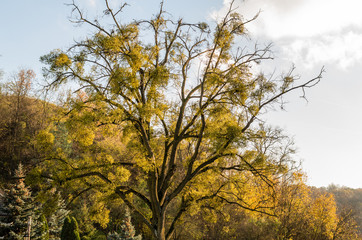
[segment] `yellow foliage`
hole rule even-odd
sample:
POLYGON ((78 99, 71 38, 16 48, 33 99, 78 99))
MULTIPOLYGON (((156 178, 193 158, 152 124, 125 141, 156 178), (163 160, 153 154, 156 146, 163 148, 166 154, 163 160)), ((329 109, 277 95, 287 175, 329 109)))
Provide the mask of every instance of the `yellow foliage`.
POLYGON ((115 170, 115 175, 117 176, 117 180, 121 182, 124 182, 128 180, 131 175, 130 171, 127 169, 123 167, 117 167, 115 170))
POLYGON ((207 210, 203 212, 203 214, 204 212, 203 217, 207 222, 212 223, 216 223, 217 221, 217 213, 216 215, 215 211, 211 210, 207 210))
POLYGON ((91 129, 83 128, 84 129, 80 129, 76 132, 77 133, 73 135, 75 140, 81 145, 85 147, 89 146, 93 144, 93 141, 95 137, 95 133, 91 129))
POLYGON ((55 60, 54 64, 56 67, 60 67, 69 66, 71 63, 71 61, 66 54, 62 53, 60 53, 55 60))
POLYGON ((94 201, 90 208, 90 213, 89 220, 99 224, 102 228, 106 228, 108 223, 110 219, 109 216, 110 210, 108 209, 103 201, 94 201))
MULTIPOLYGON (((208 211, 204 218, 214 224, 217 220, 216 210, 222 210, 223 204, 232 202, 245 208, 270 213, 277 200, 290 207, 293 213, 282 207, 275 211, 282 216, 307 211, 303 204, 307 202, 315 205, 309 211, 311 217, 318 218, 325 213, 323 208, 331 210, 332 205, 323 205, 322 200, 328 202, 327 198, 315 202, 311 202, 308 191, 297 181, 283 190, 285 194, 280 196, 273 192, 281 173, 281 165, 289 166, 283 161, 289 157, 289 145, 282 147, 284 138, 280 133, 269 136, 257 123, 262 110, 267 110, 283 96, 278 87, 283 84, 262 75, 254 75, 250 68, 261 60, 269 58, 269 48, 259 49, 257 45, 249 51, 243 46, 233 46, 235 39, 245 33, 243 20, 240 14, 230 10, 211 33, 206 23, 192 24, 163 18, 163 9, 151 20, 121 24, 116 21, 109 29, 97 21, 83 21, 97 27, 97 33, 71 47, 67 54, 57 50, 41 59, 50 66, 46 73, 60 83, 67 79, 76 81, 84 92, 76 98, 68 100, 66 108, 66 139, 73 142, 63 141, 52 156, 61 157, 61 164, 49 163, 51 175, 58 177, 62 180, 71 179, 75 191, 94 186, 98 191, 94 196, 95 203, 92 207, 92 220, 106 225, 109 213, 101 196, 119 195, 128 205, 134 204, 138 212, 148 217, 153 228, 171 225, 181 195, 186 200, 182 202, 191 216, 204 211, 208 211), (165 217, 160 215, 159 209, 166 209, 165 217), (301 188, 297 195, 293 195, 297 187, 301 188), (206 205, 216 211, 204 210, 206 205), (120 186, 119 192, 114 192, 116 186, 120 186), (116 166, 121 162, 127 167, 116 166), (150 39, 144 33, 153 34, 150 39)), ((50 133, 42 132, 38 136, 40 145, 52 146, 55 138, 50 133)), ((322 222, 329 230, 335 222, 322 222)), ((284 84, 292 84, 293 79, 285 77, 284 84)))
POLYGON ((45 130, 41 130, 38 134, 36 140, 37 140, 37 144, 41 147, 39 148, 47 149, 53 146, 55 137, 54 136, 53 134, 45 130))
POLYGON ((134 158, 134 159, 136 163, 144 172, 148 172, 153 169, 152 162, 151 164, 150 160, 143 156, 138 156, 134 158))

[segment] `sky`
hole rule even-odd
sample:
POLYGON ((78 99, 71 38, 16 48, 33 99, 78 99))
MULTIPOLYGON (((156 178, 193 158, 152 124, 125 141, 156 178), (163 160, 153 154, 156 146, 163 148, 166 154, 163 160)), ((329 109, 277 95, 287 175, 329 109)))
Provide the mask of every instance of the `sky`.
MULTIPOLYGON (((294 138, 298 150, 295 158, 302 161, 304 170, 308 177, 308 184, 319 187, 333 184, 355 188, 362 188, 362 130, 360 126, 362 122, 362 39, 362 0, 235 0, 234 5, 237 11, 244 15, 244 19, 250 19, 260 11, 259 17, 246 26, 251 40, 261 44, 273 42, 273 51, 276 59, 263 65, 263 71, 287 72, 294 64, 296 68, 295 73, 302 77, 300 81, 307 80, 317 75, 324 65, 325 70, 322 81, 315 87, 307 91, 307 101, 300 98, 300 93, 293 93, 287 97, 288 103, 285 110, 277 110, 263 116, 270 124, 282 127, 286 133, 294 138)), ((63 0, 39 0, 33 1, 13 0, 0 2, 0 67, 5 73, 3 81, 20 68, 32 68, 37 74, 37 82, 42 82, 40 57, 55 49, 66 49, 76 40, 84 37, 91 33, 90 29, 79 27, 70 22, 71 7, 64 5, 70 1, 63 0)), ((231 0, 165 0, 165 9, 176 19, 181 17, 190 22, 212 21, 223 14, 229 6, 231 0)), ((148 18, 158 11, 159 0, 129 0, 130 7, 126 8, 123 19, 125 22, 134 18, 148 18)), ((76 0, 90 16, 103 9, 103 0, 76 0)), ((113 4, 117 0, 110 0, 113 4)))

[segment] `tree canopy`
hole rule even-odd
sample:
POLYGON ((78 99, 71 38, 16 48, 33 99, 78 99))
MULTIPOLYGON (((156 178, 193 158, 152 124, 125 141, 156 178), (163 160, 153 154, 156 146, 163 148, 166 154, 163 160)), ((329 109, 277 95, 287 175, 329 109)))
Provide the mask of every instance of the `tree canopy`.
MULTIPOLYGON (((87 19, 76 3, 72 4, 75 22, 92 26, 96 30, 93 34, 75 43, 67 50, 56 50, 40 58, 47 66, 44 70, 45 75, 52 80, 48 87, 62 86, 67 82, 72 83, 76 96, 67 102, 65 116, 50 128, 39 135, 39 145, 43 146, 45 162, 39 171, 41 175, 63 186, 77 195, 96 189, 98 200, 94 206, 99 210, 104 207, 101 200, 119 198, 138 216, 157 240, 170 239, 185 213, 197 212, 201 207, 210 209, 210 213, 224 204, 234 205, 252 211, 272 215, 275 204, 275 185, 292 167, 293 142, 279 129, 271 127, 259 117, 279 104, 283 104, 283 96, 290 92, 299 90, 304 97, 305 90, 316 85, 322 77, 322 70, 315 78, 302 82, 293 77, 293 69, 286 74, 276 78, 256 72, 252 69, 262 61, 273 59, 270 47, 256 45, 252 49, 247 41, 246 25, 254 19, 246 20, 233 8, 233 1, 224 17, 209 26, 206 22, 190 23, 183 19, 176 20, 169 18, 161 2, 159 11, 151 19, 122 23, 119 18, 125 9, 125 4, 116 9, 110 7, 109 2, 105 0, 104 21, 87 19)), ((108 221, 103 211, 102 221, 108 221)))

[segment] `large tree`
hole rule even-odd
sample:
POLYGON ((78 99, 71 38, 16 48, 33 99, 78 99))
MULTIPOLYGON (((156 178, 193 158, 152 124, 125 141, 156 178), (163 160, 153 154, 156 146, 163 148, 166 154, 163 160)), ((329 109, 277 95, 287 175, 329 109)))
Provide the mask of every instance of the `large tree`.
POLYGON ((278 78, 269 77, 262 74, 255 74, 252 68, 261 61, 271 59, 270 46, 248 48, 245 25, 252 20, 244 20, 233 8, 233 2, 223 18, 210 26, 205 23, 190 23, 182 19, 170 20, 161 3, 160 11, 150 20, 137 20, 126 24, 119 21, 125 5, 115 10, 105 1, 104 24, 99 20, 88 20, 76 3, 72 3, 75 22, 92 26, 95 30, 94 34, 76 43, 66 51, 56 50, 41 58, 48 66, 44 73, 52 80, 49 86, 59 86, 68 81, 77 87, 78 98, 68 105, 66 124, 68 131, 67 138, 73 141, 77 153, 64 151, 55 143, 56 151, 49 151, 47 158, 51 167, 42 175, 64 184, 74 183, 79 189, 78 194, 94 189, 101 193, 119 197, 150 229, 154 237, 161 240, 170 239, 185 211, 197 211, 199 205, 213 209, 222 204, 233 204, 249 210, 273 214, 268 210, 274 206, 273 198, 257 194, 258 189, 267 188, 273 191, 273 185, 289 167, 291 148, 290 141, 277 129, 270 128, 259 117, 277 104, 282 104, 283 96, 292 91, 300 90, 303 96, 306 89, 315 86, 321 78, 321 73, 314 78, 303 82, 295 81, 292 71, 278 78), (110 130, 123 141, 117 151, 105 147, 104 138, 100 135, 110 130), (256 177, 263 181, 252 181, 256 177))

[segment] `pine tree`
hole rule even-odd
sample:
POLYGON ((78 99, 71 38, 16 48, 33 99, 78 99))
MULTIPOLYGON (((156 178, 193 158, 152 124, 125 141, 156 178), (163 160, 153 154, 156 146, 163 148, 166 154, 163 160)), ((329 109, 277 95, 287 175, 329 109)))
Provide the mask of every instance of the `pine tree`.
POLYGON ((49 233, 49 240, 61 240, 60 236, 62 229, 62 228, 64 221, 69 213, 69 210, 66 210, 66 208, 65 201, 59 196, 58 195, 56 203, 55 212, 50 216, 48 221, 49 233))
POLYGON ((37 230, 35 236, 40 240, 49 240, 49 229, 47 220, 45 216, 45 215, 42 214, 39 221, 39 226, 37 230))
MULTIPOLYGON (((2 214, 0 221, 0 232, 1 236, 8 240, 23 240, 25 235, 27 234, 28 226, 29 224, 31 228, 31 232, 30 236, 34 237, 36 232, 38 217, 36 214, 37 212, 37 208, 34 200, 32 196, 29 187, 26 187, 24 182, 25 176, 22 165, 19 164, 18 168, 15 172, 15 183, 9 184, 8 189, 5 189, 5 193, 3 199, 3 205, 1 210, 2 214)), ((31 239, 38 239, 36 237, 31 239)))
POLYGON ((67 216, 64 221, 64 224, 61 233, 61 240, 80 240, 80 238, 78 229, 78 225, 76 219, 73 217, 71 217, 67 216))
POLYGON ((141 235, 135 236, 135 229, 131 222, 131 218, 129 210, 128 209, 126 210, 125 219, 122 224, 121 226, 121 230, 119 233, 115 232, 109 233, 107 236, 107 240, 142 240, 142 236, 141 235))

